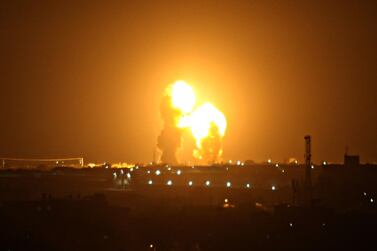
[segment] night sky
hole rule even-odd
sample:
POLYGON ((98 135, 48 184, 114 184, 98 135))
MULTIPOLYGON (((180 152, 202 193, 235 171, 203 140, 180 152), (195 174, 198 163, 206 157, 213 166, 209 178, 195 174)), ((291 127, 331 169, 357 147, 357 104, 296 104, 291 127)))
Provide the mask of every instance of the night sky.
POLYGON ((324 160, 341 162, 347 145, 350 153, 360 154, 362 162, 377 162, 377 4, 373 1, 190 1, 71 1, 2 1, 0 7, 0 157, 84 157, 86 161, 151 161, 161 126, 159 103, 165 87, 178 79, 186 80, 195 90, 200 100, 209 100, 223 111, 228 120, 228 129, 224 141, 224 158, 261 161, 269 158, 280 161, 293 156, 303 161, 305 133, 313 136, 313 159, 317 162, 324 160))

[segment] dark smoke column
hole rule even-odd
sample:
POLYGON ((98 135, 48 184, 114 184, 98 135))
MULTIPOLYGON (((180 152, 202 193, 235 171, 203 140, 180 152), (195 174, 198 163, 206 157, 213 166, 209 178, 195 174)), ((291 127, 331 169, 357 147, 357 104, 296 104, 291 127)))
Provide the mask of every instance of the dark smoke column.
POLYGON ((165 94, 161 101, 160 107, 160 111, 163 122, 163 129, 158 137, 158 141, 157 146, 162 152, 160 162, 168 164, 178 164, 177 156, 177 152, 181 145, 182 129, 177 127, 178 120, 182 115, 181 111, 173 107, 170 95, 165 94))

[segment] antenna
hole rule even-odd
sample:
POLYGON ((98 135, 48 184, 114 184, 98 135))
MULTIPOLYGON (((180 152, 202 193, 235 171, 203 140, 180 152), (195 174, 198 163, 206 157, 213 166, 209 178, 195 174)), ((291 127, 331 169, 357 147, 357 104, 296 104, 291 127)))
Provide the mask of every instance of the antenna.
POLYGON ((312 189, 311 170, 311 136, 309 135, 307 135, 304 137, 305 141, 305 202, 308 206, 309 205, 311 204, 312 196, 312 189))

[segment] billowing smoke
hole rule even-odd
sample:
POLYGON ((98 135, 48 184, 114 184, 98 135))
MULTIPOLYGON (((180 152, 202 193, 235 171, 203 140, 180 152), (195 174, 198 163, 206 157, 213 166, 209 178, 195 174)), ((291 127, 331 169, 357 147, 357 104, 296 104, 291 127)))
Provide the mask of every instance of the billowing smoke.
POLYGON ((160 107, 160 111, 163 122, 163 129, 158 137, 158 141, 157 146, 162 152, 160 162, 165 163, 174 164, 178 164, 177 156, 177 152, 181 145, 182 128, 177 127, 177 122, 180 118, 182 116, 182 112, 176 108, 172 107, 172 98, 170 93, 167 91, 161 101, 160 107))
POLYGON ((174 164, 178 163, 177 156, 177 152, 181 145, 182 134, 184 129, 189 129, 196 142, 196 149, 193 150, 193 155, 200 163, 211 164, 221 161, 222 151, 222 141, 227 126, 227 122, 224 114, 211 104, 207 102, 200 106, 195 108, 196 98, 193 89, 183 81, 178 81, 171 85, 167 88, 161 102, 160 110, 163 121, 163 128, 158 138, 157 146, 162 151, 160 162, 165 163, 174 164))

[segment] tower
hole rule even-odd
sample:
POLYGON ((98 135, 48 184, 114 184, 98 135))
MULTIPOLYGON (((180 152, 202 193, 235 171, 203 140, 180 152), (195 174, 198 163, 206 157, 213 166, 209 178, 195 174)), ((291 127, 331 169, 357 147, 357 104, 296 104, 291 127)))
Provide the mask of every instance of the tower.
POLYGON ((311 136, 309 135, 307 135, 304 137, 305 141, 305 196, 305 203, 306 205, 310 205, 312 200, 312 188, 311 169, 311 136))

